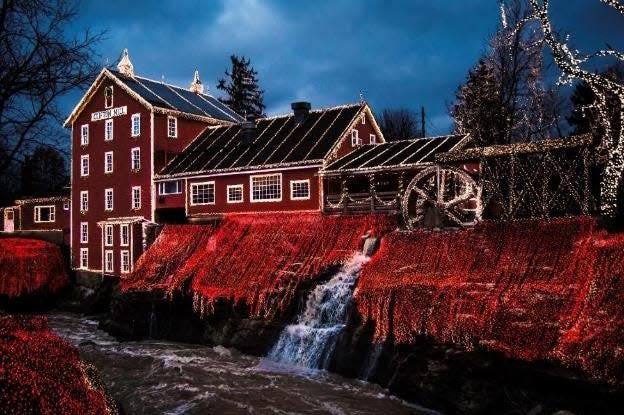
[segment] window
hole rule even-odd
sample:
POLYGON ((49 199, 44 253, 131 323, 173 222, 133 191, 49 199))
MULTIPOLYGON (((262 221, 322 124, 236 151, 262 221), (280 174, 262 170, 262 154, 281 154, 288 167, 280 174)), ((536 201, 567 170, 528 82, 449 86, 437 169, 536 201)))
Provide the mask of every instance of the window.
POLYGON ((167 181, 165 182, 159 182, 158 184, 159 194, 161 195, 176 194, 180 194, 182 191, 181 186, 181 182, 179 181, 167 181))
POLYGON ((290 181, 291 193, 291 200, 306 200, 310 199, 310 182, 308 178, 304 180, 294 180, 290 181))
POLYGON ((141 165, 140 160, 140 147, 136 147, 131 149, 131 169, 135 171, 141 170, 140 169, 141 165))
POLYGON ((80 268, 85 269, 89 268, 88 267, 88 248, 80 248, 80 268))
POLYGON ((89 155, 82 155, 81 158, 81 167, 80 174, 83 178, 89 175, 89 155))
POLYGON ((107 86, 104 91, 105 101, 105 108, 109 108, 113 107, 113 87, 111 86, 107 86))
POLYGON ((105 210, 110 211, 114 210, 113 209, 113 190, 114 189, 110 188, 109 189, 105 189, 105 210))
POLYGON ((34 219, 36 223, 45 222, 55 222, 55 206, 35 206, 34 211, 35 219, 34 219))
POLYGON ((86 222, 81 222, 80 227, 81 231, 80 232, 80 242, 83 243, 88 243, 88 223, 86 222))
POLYGON ((133 114, 131 118, 131 133, 132 137, 135 137, 140 135, 140 114, 133 114))
POLYGON ((132 209, 136 210, 141 208, 141 187, 139 186, 133 186, 131 192, 132 199, 131 204, 132 209))
POLYGON ((370 134, 369 139, 370 144, 375 144, 376 142, 376 135, 374 134, 370 134))
POLYGON ((361 124, 364 125, 366 124, 366 116, 367 115, 363 114, 361 116, 361 124))
POLYGON ((113 171, 113 153, 114 152, 110 151, 105 153, 105 164, 104 162, 105 168, 105 173, 112 173, 113 171))
POLYGON ((177 119, 178 118, 169 116, 167 119, 167 125, 168 137, 173 137, 173 138, 177 137, 177 119))
POLYGON ((105 141, 108 141, 113 140, 113 121, 112 119, 108 119, 106 120, 105 121, 105 141))
POLYGON ((70 208, 70 201, 67 200, 63 202, 63 210, 69 210, 70 208))
POLYGON ((215 204, 215 182, 205 182, 203 183, 195 183, 191 184, 191 205, 215 204))
POLYGON ((121 261, 120 259, 121 267, 121 271, 122 273, 126 273, 130 272, 129 250, 124 250, 122 251, 121 252, 121 261))
POLYGON ((120 227, 120 245, 123 246, 128 246, 129 244, 129 225, 127 224, 121 224, 120 227))
POLYGON ((239 185, 228 185, 227 188, 227 202, 230 203, 239 203, 243 202, 243 185, 241 184, 239 185))
POLYGON ((280 201, 281 199, 281 174, 251 176, 250 179, 251 187, 250 192, 251 196, 250 198, 251 202, 280 201))
POLYGON ((353 129, 351 133, 351 138, 352 146, 356 146, 361 144, 361 139, 359 138, 359 134, 358 130, 354 129, 353 129))
POLYGON ((109 224, 105 225, 104 230, 105 246, 113 246, 113 225, 109 224))
POLYGON ((105 253, 105 272, 113 272, 113 251, 111 250, 106 250, 105 253))
POLYGON ((88 211, 88 191, 81 191, 80 194, 80 201, 81 211, 84 212, 88 211))
POLYGON ((81 145, 88 145, 89 141, 89 125, 87 124, 81 126, 81 145))

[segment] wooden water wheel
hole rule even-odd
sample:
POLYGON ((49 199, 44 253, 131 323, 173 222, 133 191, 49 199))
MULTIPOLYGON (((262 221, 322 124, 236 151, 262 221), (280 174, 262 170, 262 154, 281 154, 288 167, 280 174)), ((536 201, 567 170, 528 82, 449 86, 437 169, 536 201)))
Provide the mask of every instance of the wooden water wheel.
POLYGON ((407 187, 402 200, 402 211, 405 222, 408 229, 413 229, 420 226, 425 227, 464 227, 474 225, 481 217, 481 189, 470 175, 459 168, 448 166, 431 166, 419 172, 411 181, 407 187))

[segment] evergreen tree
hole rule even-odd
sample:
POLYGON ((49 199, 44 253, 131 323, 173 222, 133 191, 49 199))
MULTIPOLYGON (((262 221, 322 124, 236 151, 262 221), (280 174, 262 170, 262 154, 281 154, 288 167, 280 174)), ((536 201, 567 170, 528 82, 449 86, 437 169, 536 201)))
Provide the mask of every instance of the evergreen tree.
POLYGON ((264 91, 259 88, 257 76, 257 72, 250 65, 250 60, 243 57, 240 58, 235 55, 230 56, 232 67, 230 71, 225 71, 226 78, 218 81, 217 88, 225 92, 227 95, 219 100, 231 108, 237 113, 242 116, 249 116, 260 117, 264 116, 265 105, 263 103, 263 97, 264 91))
POLYGON ((22 196, 33 196, 42 197, 58 195, 63 193, 63 189, 69 182, 68 174, 63 156, 56 150, 50 147, 44 146, 37 146, 30 155, 26 156, 22 165, 21 180, 21 190, 22 196))
POLYGON ((379 121, 379 126, 383 134, 386 141, 390 141, 412 139, 423 135, 420 128, 418 128, 419 123, 417 114, 410 110, 405 108, 398 108, 396 109, 384 109, 380 116, 376 117, 379 121))

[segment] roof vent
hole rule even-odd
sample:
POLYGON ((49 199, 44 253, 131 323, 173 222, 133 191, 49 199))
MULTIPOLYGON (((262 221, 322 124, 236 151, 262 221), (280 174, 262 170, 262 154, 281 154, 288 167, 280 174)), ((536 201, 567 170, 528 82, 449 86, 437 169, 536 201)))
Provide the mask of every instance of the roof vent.
POLYGON ((255 137, 256 130, 256 126, 255 121, 253 117, 249 116, 246 121, 241 123, 241 141, 243 145, 248 146, 252 144, 255 137))
POLYGON ((311 106, 310 102, 292 102, 291 107, 294 113, 294 118, 297 125, 302 124, 306 119, 309 113, 311 106))
POLYGON ((195 70, 194 77, 189 89, 192 92, 199 94, 203 93, 204 89, 204 87, 199 77, 199 73, 198 70, 195 70))
POLYGON ((127 47, 123 51, 122 57, 117 66, 118 71, 122 74, 127 76, 134 77, 133 65, 130 60, 127 47))

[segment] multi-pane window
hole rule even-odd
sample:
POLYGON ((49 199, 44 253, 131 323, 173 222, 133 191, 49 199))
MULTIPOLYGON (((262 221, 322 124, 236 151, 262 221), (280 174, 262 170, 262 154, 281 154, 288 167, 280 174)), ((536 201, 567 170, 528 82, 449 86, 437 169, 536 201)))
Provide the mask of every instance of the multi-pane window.
POLYGON ((131 169, 134 170, 140 170, 141 165, 140 158, 140 147, 136 147, 131 149, 131 169))
POLYGON ((228 185, 227 188, 227 202, 230 203, 238 203, 243 202, 243 185, 241 184, 239 185, 228 185))
POLYGON ((205 182, 203 183, 195 183, 191 184, 191 205, 214 204, 215 202, 215 182, 205 182))
POLYGON ((109 152, 105 152, 105 164, 104 162, 105 168, 105 173, 112 173, 113 171, 113 153, 114 152, 110 151, 109 152))
POLYGON ((177 119, 178 118, 169 116, 167 119, 167 127, 168 137, 177 137, 177 119))
POLYGON ((181 187, 181 183, 178 179, 177 181, 173 181, 159 182, 158 184, 159 194, 162 195, 175 194, 179 194, 182 192, 181 187))
POLYGON ((35 222, 55 222, 55 206, 35 206, 34 211, 34 218, 35 222))
POLYGON ((140 209, 141 205, 141 187, 139 186, 133 186, 131 192, 131 196, 132 202, 131 200, 132 209, 140 209))
POLYGON ((114 210, 113 209, 113 190, 114 189, 110 188, 109 189, 105 189, 105 210, 110 211, 114 210))
POLYGON ((106 120, 105 121, 105 140, 108 141, 113 140, 113 121, 112 119, 108 119, 106 120))
POLYGON ((359 134, 358 130, 354 129, 351 132, 351 140, 352 146, 356 146, 361 144, 361 139, 359 138, 359 134))
POLYGON ((111 250, 106 250, 105 253, 105 272, 113 272, 113 251, 111 250))
POLYGON ((120 245, 123 246, 128 246, 129 244, 129 225, 127 224, 121 224, 120 227, 120 245))
POLYGON ((83 243, 88 243, 88 223, 86 222, 81 222, 80 227, 80 242, 83 243))
POLYGON ((111 86, 107 86, 104 91, 105 101, 105 108, 111 108, 113 105, 113 87, 111 86))
POLYGON ((70 208, 70 201, 64 201, 63 204, 63 210, 69 210, 70 208))
POLYGON ((304 180, 293 180, 290 182, 291 194, 291 200, 305 200, 310 199, 310 182, 308 178, 304 180))
POLYGON ((81 191, 80 194, 80 205, 81 209, 79 209, 83 212, 86 212, 88 209, 88 191, 81 191))
POLYGON ((105 246, 113 246, 113 225, 110 224, 106 224, 104 228, 104 234, 105 246))
POLYGON ((369 138, 370 144, 375 144, 376 142, 376 135, 374 134, 370 134, 369 138))
POLYGON ((281 181, 282 177, 280 173, 276 174, 250 176, 250 184, 251 202, 280 201, 282 196, 282 185, 281 181))
POLYGON ((135 137, 140 135, 140 114, 136 113, 138 114, 133 114, 131 118, 131 134, 134 138, 135 137))
POLYGON ((88 248, 80 248, 80 268, 85 269, 89 268, 88 267, 88 248))
POLYGON ((89 141, 89 125, 87 124, 81 126, 81 145, 88 145, 89 141))
POLYGON ((121 265, 121 271, 122 273, 126 273, 130 272, 130 262, 129 251, 127 250, 122 250, 121 253, 120 263, 121 265))
POLYGON ((82 155, 81 158, 81 167, 80 174, 83 178, 84 177, 89 175, 89 155, 82 155))

